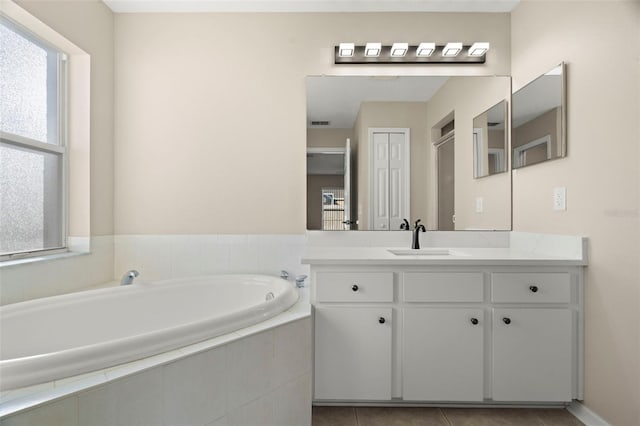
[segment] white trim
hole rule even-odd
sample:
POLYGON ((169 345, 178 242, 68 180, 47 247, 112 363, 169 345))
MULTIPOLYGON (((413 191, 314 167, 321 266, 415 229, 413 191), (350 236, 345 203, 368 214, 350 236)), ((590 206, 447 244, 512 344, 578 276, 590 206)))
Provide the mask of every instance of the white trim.
POLYGON ((474 173, 474 178, 484 177, 483 163, 484 155, 484 148, 482 134, 482 128, 473 128, 473 143, 474 153, 473 157, 474 173))
POLYGON ((306 150, 307 154, 340 154, 344 155, 345 151, 345 148, 339 147, 311 147, 306 150))
POLYGON ((546 144, 547 160, 551 158, 551 140, 550 135, 546 135, 546 136, 536 139, 526 144, 513 148, 513 164, 514 168, 526 166, 526 151, 530 149, 534 148, 540 145, 546 144))
POLYGON ((609 426, 611 425, 602 418, 579 401, 573 401, 567 406, 567 410, 587 426, 609 426))

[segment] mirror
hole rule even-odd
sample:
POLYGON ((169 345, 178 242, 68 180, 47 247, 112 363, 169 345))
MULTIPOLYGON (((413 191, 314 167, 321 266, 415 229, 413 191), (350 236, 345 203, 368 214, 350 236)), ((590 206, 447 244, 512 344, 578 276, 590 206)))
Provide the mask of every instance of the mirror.
POLYGON ((307 82, 307 230, 399 230, 404 218, 412 223, 419 218, 429 230, 509 230, 511 226, 511 195, 510 178, 506 172, 491 179, 473 179, 473 118, 511 96, 510 76, 405 76, 309 76, 307 82))
POLYGON ((566 138, 565 67, 564 62, 512 94, 512 167, 515 169, 566 156, 566 138))
POLYGON ((507 118, 506 101, 503 100, 474 118, 473 125, 473 141, 474 177, 478 178, 500 173, 506 172, 507 168, 507 125, 506 127, 507 118))

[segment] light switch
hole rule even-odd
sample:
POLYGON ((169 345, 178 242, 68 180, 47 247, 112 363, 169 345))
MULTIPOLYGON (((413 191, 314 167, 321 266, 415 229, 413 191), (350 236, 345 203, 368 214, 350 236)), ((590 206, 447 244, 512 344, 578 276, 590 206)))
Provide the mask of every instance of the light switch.
POLYGON ((483 211, 483 197, 476 197, 476 205, 475 209, 476 213, 482 213, 483 211))
POLYGON ((559 211, 566 210, 566 187, 555 187, 553 195, 553 210, 559 211))

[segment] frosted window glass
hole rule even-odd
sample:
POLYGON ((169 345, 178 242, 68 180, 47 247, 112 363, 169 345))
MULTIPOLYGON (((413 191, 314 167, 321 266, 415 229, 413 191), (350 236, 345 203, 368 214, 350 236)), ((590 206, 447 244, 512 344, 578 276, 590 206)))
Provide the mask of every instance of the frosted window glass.
POLYGON ((0 130, 44 142, 57 143, 57 122, 56 105, 57 91, 56 87, 57 75, 57 54, 47 50, 22 36, 4 25, 0 25, 0 130))
POLYGON ((60 247, 62 243, 60 224, 62 205, 58 185, 61 168, 61 155, 14 147, 3 142, 0 146, 0 253, 6 253, 60 247))

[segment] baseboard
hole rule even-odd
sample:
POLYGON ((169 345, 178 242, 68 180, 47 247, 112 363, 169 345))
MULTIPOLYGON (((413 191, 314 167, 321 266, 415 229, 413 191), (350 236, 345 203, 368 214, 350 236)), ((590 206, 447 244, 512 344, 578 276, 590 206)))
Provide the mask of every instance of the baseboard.
POLYGON ((587 426, 612 426, 608 423, 594 412, 578 401, 574 401, 567 406, 567 410, 587 426))

